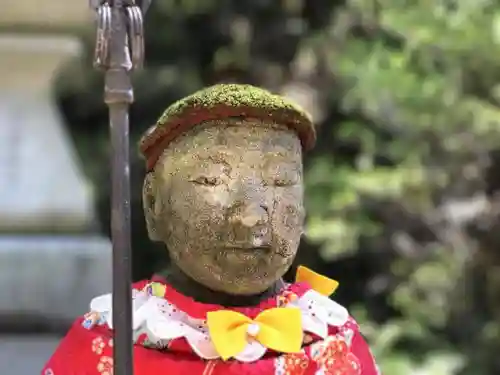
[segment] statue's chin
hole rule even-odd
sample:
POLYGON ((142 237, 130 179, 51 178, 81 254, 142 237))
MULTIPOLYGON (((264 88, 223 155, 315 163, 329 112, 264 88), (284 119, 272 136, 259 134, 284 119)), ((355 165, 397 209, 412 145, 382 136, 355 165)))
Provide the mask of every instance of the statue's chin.
POLYGON ((250 296, 259 295, 267 291, 272 288, 276 284, 277 280, 275 280, 268 282, 256 282, 254 277, 254 280, 248 280, 248 282, 244 281, 246 280, 239 279, 237 283, 212 283, 208 282, 202 284, 206 287, 216 292, 223 293, 230 295, 239 296, 250 296))

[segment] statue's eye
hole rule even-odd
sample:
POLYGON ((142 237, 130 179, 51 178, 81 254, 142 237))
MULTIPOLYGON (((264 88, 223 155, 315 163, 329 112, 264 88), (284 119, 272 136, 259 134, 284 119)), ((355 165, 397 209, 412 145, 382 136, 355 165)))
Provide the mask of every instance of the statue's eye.
POLYGON ((275 179, 274 182, 274 186, 289 186, 293 184, 293 182, 289 180, 285 179, 275 179))
POLYGON ((281 187, 288 187, 293 186, 299 184, 301 179, 300 174, 296 169, 291 167, 283 166, 277 165, 279 166, 273 166, 263 173, 264 184, 268 186, 281 187))
POLYGON ((264 182, 264 185, 267 186, 283 187, 292 186, 297 184, 297 180, 293 180, 284 178, 285 179, 279 178, 272 178, 267 181, 264 182))
POLYGON ((290 179, 286 179, 276 178, 278 179, 274 179, 274 186, 283 187, 295 185, 297 182, 294 180, 290 179))
POLYGON ((196 178, 191 181, 193 182, 200 185, 212 186, 216 186, 220 184, 222 182, 221 181, 218 177, 200 176, 196 178))
POLYGON ((296 185, 299 183, 300 179, 298 175, 293 173, 280 173, 282 174, 271 176, 268 177, 266 185, 270 186, 281 187, 287 187, 296 185))

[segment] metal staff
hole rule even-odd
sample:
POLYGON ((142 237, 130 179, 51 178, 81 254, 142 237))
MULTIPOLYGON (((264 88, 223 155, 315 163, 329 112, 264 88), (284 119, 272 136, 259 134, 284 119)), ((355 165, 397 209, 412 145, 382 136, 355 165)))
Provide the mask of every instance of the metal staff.
POLYGON ((97 12, 97 35, 94 59, 94 66, 105 71, 105 81, 104 100, 109 108, 111 151, 112 188, 111 193, 112 200, 111 231, 113 250, 112 256, 113 270, 113 300, 112 307, 114 334, 114 375, 133 375, 132 326, 131 266, 130 193, 129 158, 129 107, 134 99, 130 75, 131 70, 142 67, 144 59, 144 47, 143 16, 150 4, 151 0, 90 0, 90 6, 97 12))

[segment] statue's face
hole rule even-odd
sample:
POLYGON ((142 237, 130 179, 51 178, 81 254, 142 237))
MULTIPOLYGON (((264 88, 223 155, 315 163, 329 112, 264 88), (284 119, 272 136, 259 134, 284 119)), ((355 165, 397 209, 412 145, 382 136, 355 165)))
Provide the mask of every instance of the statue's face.
POLYGON ((303 229, 304 220, 301 145, 295 133, 283 127, 256 122, 230 123, 215 122, 197 129, 179 139, 169 147, 155 168, 153 190, 154 202, 149 205, 153 208, 146 215, 153 215, 155 238, 166 243, 173 261, 191 278, 213 290, 234 294, 246 295, 260 293, 272 286, 287 270, 295 257, 303 229))

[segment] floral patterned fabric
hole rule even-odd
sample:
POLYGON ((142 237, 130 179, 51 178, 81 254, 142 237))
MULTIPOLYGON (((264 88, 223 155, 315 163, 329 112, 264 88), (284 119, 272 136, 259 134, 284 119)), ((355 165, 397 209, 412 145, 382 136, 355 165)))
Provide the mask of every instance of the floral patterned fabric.
MULTIPOLYGON (((366 343, 359 332, 359 328, 355 321, 347 315, 344 320, 342 309, 317 297, 306 283, 297 283, 287 286, 280 295, 263 302, 259 306, 231 309, 253 318, 263 311, 273 307, 291 306, 300 308, 303 314, 304 345, 300 353, 278 353, 271 350, 266 350, 250 361, 234 359, 224 361, 215 354, 208 357, 210 340, 204 325, 207 312, 220 310, 226 308, 216 305, 202 304, 182 295, 160 280, 144 280, 134 285, 134 375, 158 375, 181 374, 206 375, 378 375, 375 363, 366 343), (159 312, 165 316, 173 311, 181 313, 167 322, 169 327, 177 327, 182 324, 189 324, 190 337, 183 333, 166 338, 156 337, 148 328, 164 318, 152 319, 152 315, 157 315, 158 311, 144 308, 144 306, 165 306, 167 303, 170 309, 159 312), (201 338, 200 334, 205 334, 202 341, 193 343, 192 337, 201 338), (324 322, 328 322, 324 331, 324 322)), ((102 307, 102 298, 94 306, 99 306, 102 311, 93 310, 76 321, 40 375, 113 375, 113 346, 111 313, 102 307)))

